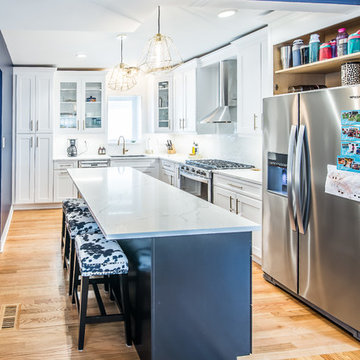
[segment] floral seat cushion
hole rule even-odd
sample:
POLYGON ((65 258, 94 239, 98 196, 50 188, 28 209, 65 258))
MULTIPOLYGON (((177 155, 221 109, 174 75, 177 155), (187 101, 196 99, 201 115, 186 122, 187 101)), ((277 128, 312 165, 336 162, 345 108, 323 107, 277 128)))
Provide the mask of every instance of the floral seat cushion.
POLYGON ((78 235, 98 233, 101 232, 99 227, 88 209, 83 210, 77 209, 78 210, 73 212, 66 215, 66 219, 67 227, 69 231, 71 237, 73 238, 78 235))
POLYGON ((111 275, 128 274, 128 260, 119 244, 113 240, 106 240, 102 234, 86 234, 84 235, 79 235, 75 237, 75 244, 76 252, 80 267, 82 276, 111 275))
POLYGON ((69 199, 63 200, 62 205, 63 210, 65 213, 74 211, 75 210, 78 208, 87 208, 87 205, 84 199, 75 198, 71 198, 69 199))

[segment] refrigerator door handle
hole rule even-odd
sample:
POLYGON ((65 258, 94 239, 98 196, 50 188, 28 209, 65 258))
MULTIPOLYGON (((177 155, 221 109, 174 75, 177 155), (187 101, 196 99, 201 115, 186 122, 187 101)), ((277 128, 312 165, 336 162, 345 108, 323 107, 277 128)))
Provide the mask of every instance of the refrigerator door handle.
POLYGON ((297 145, 296 147, 295 170, 295 200, 297 219, 298 226, 300 234, 305 234, 308 224, 309 217, 310 197, 310 191, 309 162, 307 145, 306 134, 306 129, 304 125, 300 125, 297 145))
POLYGON ((288 152, 287 169, 287 184, 288 206, 289 216, 291 228, 293 231, 297 231, 296 216, 296 210, 294 202, 293 191, 293 181, 294 157, 296 146, 297 126, 292 124, 289 140, 288 152))

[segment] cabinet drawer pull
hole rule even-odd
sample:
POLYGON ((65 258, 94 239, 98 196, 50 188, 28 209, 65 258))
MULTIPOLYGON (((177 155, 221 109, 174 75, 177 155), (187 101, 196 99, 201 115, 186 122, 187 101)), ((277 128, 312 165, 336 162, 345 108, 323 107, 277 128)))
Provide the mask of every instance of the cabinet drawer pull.
POLYGON ((234 184, 228 183, 229 186, 237 188, 241 190, 243 190, 243 186, 236 185, 234 184))
POLYGON ((39 145, 39 138, 37 135, 36 140, 36 146, 38 149, 39 145))
POLYGON ((235 210, 236 214, 239 214, 239 201, 240 200, 236 199, 236 212, 235 210))
POLYGON ((59 174, 62 175, 68 175, 67 171, 60 171, 59 174))
POLYGON ((230 207, 229 205, 230 209, 230 213, 231 212, 233 211, 232 206, 232 196, 229 196, 230 205, 229 203, 230 207))
POLYGON ((33 122, 31 119, 30 124, 30 131, 33 131, 33 122))
POLYGON ((32 149, 33 145, 33 137, 29 138, 31 139, 30 146, 32 149))
POLYGON ((40 130, 39 129, 39 122, 37 119, 36 124, 36 131, 40 130))
POLYGON ((77 120, 77 130, 79 130, 79 120, 77 120))

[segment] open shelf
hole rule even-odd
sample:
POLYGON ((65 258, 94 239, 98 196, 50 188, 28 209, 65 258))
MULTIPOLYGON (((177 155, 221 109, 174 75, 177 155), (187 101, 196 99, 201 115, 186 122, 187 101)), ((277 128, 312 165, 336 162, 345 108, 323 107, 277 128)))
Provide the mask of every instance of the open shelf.
POLYGON ((360 16, 352 19, 303 35, 277 44, 273 46, 273 69, 274 67, 273 80, 274 87, 273 91, 274 95, 288 93, 289 88, 300 85, 324 85, 329 88, 341 86, 341 65, 347 62, 360 61, 360 52, 304 65, 288 68, 290 69, 282 69, 281 58, 281 47, 287 45, 292 45, 294 40, 301 38, 308 45, 311 33, 319 33, 321 43, 329 41, 336 38, 338 29, 345 27, 349 35, 360 29, 360 16))
POLYGON ((293 74, 314 73, 321 73, 323 74, 332 73, 340 70, 342 64, 347 62, 354 61, 360 61, 360 52, 351 54, 329 59, 308 64, 289 68, 288 69, 278 70, 274 73, 279 74, 293 74))

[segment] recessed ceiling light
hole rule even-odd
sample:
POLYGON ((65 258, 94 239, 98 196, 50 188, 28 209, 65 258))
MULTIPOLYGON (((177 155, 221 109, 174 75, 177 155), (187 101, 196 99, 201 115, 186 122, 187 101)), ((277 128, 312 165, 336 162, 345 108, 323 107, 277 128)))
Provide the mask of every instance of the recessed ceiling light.
POLYGON ((88 56, 86 54, 82 53, 77 53, 76 56, 78 58, 85 58, 88 56))
POLYGON ((226 18, 234 15, 237 11, 238 10, 232 9, 227 9, 229 10, 224 10, 218 13, 218 17, 221 18, 226 18))

